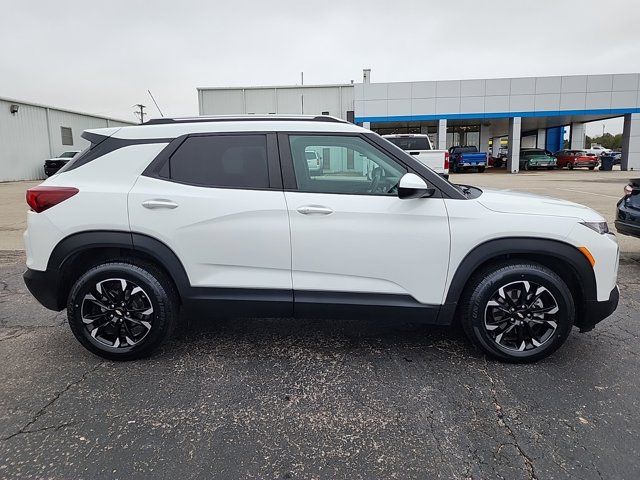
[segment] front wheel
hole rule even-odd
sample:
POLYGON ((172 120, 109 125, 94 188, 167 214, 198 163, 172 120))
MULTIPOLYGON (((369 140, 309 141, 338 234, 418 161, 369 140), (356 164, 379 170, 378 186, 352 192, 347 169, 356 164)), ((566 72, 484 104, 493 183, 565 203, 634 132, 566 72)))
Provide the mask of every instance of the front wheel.
POLYGON ((587 168, 590 170, 593 171, 595 168, 595 166, 591 166, 587 168))
POLYGON ((520 363, 537 361, 548 356, 560 347, 566 340, 573 325, 575 316, 575 307, 571 292, 565 283, 555 272, 541 265, 527 262, 512 262, 487 268, 472 277, 462 298, 459 312, 460 320, 466 334, 473 344, 489 355, 504 361, 520 363))
POLYGON ((147 356, 170 336, 177 321, 178 309, 178 301, 174 286, 162 272, 150 265, 136 265, 123 261, 112 261, 91 268, 76 281, 68 297, 67 311, 68 321, 74 335, 82 345, 94 354, 113 360, 131 360, 147 356))
POLYGON ((485 171, 485 167, 483 166, 481 166, 477 168, 478 173, 484 173, 485 171))
POLYGON ((569 169, 569 170, 573 170, 574 168, 574 164, 572 163, 568 163, 568 165, 567 165, 569 169))

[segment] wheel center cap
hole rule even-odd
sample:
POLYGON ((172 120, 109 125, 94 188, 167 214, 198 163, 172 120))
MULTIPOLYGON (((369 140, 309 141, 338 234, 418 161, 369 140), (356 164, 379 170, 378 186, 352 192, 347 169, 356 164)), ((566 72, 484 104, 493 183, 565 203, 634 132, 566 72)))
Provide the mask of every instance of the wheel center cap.
POLYGON ((122 316, 123 315, 121 311, 119 309, 115 309, 115 313, 119 316, 122 316))

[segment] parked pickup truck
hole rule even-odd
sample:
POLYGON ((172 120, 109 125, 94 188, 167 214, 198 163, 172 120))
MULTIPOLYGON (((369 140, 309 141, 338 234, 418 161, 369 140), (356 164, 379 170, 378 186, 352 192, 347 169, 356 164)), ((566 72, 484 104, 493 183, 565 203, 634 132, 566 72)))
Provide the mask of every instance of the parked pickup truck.
POLYGON ((383 137, 412 156, 424 165, 430 168, 445 178, 449 178, 449 152, 445 150, 434 150, 429 137, 425 134, 393 134, 391 135, 383 135, 383 137))
POLYGON ((488 155, 484 152, 479 152, 477 147, 473 146, 452 146, 449 150, 451 169, 454 173, 461 172, 468 169, 475 168, 481 173, 484 172, 488 162, 488 155))

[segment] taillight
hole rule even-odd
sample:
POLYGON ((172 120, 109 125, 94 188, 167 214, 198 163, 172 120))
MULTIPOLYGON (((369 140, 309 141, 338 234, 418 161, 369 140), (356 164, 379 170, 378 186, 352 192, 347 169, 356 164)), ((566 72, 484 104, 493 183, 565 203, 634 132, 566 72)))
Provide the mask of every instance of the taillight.
POLYGON ((27 190, 26 195, 26 200, 31 209, 37 213, 39 213, 52 207, 75 195, 80 191, 77 188, 71 187, 39 186, 37 186, 27 190))
POLYGON ((449 168, 449 152, 447 151, 445 151, 444 168, 446 170, 450 169, 449 168))

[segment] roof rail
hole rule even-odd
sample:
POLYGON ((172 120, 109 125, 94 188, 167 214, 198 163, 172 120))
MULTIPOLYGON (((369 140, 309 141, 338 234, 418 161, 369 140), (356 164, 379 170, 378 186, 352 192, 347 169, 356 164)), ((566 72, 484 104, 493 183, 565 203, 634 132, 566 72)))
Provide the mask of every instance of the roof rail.
POLYGON ((335 117, 326 115, 310 116, 286 116, 268 115, 262 116, 247 115, 243 116, 210 116, 188 117, 167 117, 151 119, 141 125, 158 125, 165 124, 188 123, 218 122, 239 121, 307 121, 322 122, 345 123, 350 123, 345 120, 335 117))

